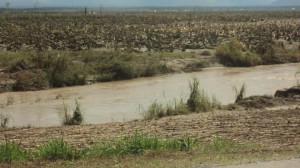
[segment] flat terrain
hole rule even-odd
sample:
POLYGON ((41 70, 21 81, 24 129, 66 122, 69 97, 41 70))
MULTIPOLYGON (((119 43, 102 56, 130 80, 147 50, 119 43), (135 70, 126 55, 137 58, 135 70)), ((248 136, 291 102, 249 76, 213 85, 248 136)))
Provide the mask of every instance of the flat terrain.
POLYGON ((216 168, 254 168, 252 167, 259 168, 293 168, 298 168, 300 165, 300 159, 298 158, 293 158, 295 159, 280 160, 264 162, 257 162, 246 164, 236 165, 220 166, 216 168))

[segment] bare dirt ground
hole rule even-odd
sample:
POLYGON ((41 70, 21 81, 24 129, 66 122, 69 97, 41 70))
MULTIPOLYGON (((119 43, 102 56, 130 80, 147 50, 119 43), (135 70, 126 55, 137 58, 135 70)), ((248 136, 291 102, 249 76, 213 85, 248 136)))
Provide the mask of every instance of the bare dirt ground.
POLYGON ((300 145, 300 106, 293 106, 293 109, 276 110, 254 109, 235 111, 218 111, 180 116, 168 117, 157 120, 147 121, 135 121, 123 123, 112 123, 97 125, 69 126, 61 127, 39 128, 18 128, 4 129, 0 130, 0 143, 3 143, 6 139, 20 142, 26 148, 32 148, 40 145, 54 138, 63 136, 66 141, 79 148, 85 148, 94 143, 103 140, 112 140, 137 131, 141 131, 150 134, 158 135, 160 137, 181 137, 187 134, 191 136, 201 138, 205 141, 209 141, 215 136, 231 139, 241 143, 253 142, 273 150, 288 150, 300 145))
MULTIPOLYGON (((257 162, 246 164, 236 165, 218 166, 214 168, 255 168, 253 167, 258 168, 299 168, 300 166, 300 159, 298 158, 292 158, 294 159, 280 160, 273 161, 261 162, 257 162)), ((209 168, 208 166, 207 168, 209 168)))

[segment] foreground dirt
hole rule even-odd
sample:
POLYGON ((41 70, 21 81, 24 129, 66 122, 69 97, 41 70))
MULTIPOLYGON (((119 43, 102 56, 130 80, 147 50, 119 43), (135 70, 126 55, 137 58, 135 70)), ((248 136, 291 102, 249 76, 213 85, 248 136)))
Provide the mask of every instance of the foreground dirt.
POLYGON ((262 162, 256 162, 248 164, 234 165, 222 166, 214 167, 217 168, 254 168, 252 167, 259 168, 299 168, 300 164, 300 159, 298 158, 293 158, 295 159, 281 160, 274 161, 262 162))
POLYGON ((300 106, 293 109, 277 110, 257 110, 257 109, 237 111, 219 111, 181 116, 168 117, 159 120, 145 121, 135 121, 123 123, 112 123, 97 125, 69 126, 63 127, 37 128, 20 128, 0 130, 0 143, 3 143, 6 139, 20 142, 23 147, 28 148, 32 148, 40 145, 54 138, 63 136, 66 141, 79 148, 85 148, 94 143, 103 140, 113 140, 122 137, 127 134, 133 133, 136 131, 140 131, 151 134, 157 135, 160 137, 181 137, 187 134, 196 137, 203 138, 204 141, 210 141, 215 135, 234 140, 241 143, 252 142, 259 144, 270 149, 281 149, 288 150, 300 145, 300 106))

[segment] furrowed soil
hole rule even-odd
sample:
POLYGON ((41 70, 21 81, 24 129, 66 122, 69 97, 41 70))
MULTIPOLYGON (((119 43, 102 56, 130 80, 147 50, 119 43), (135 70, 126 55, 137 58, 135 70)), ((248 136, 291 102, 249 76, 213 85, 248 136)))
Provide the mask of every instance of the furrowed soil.
POLYGON ((217 111, 205 113, 194 114, 179 116, 168 117, 157 120, 145 121, 134 121, 122 123, 111 123, 96 125, 68 126, 61 127, 39 128, 13 128, 0 130, 0 143, 5 142, 5 139, 20 142, 23 147, 31 149, 48 141, 52 138, 63 137, 66 141, 79 148, 83 149, 96 142, 100 142, 103 140, 113 140, 138 131, 161 137, 181 137, 187 134, 191 136, 200 138, 205 142, 209 142, 213 137, 218 136, 228 139, 231 139, 239 143, 254 143, 271 150, 283 150, 288 151, 300 145, 300 112, 299 105, 294 105, 292 109, 278 109, 274 110, 268 109, 257 109, 234 111, 217 111))

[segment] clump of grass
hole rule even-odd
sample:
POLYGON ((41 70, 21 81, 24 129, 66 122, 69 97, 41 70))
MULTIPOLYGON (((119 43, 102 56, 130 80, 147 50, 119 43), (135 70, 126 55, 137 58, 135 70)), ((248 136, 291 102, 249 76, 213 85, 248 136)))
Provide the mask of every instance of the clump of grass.
POLYGON ((240 89, 239 91, 235 86, 234 89, 236 97, 235 102, 236 103, 237 103, 242 100, 243 100, 244 97, 246 92, 246 86, 244 83, 240 89))
POLYGON ((199 89, 199 81, 197 78, 193 78, 193 81, 189 83, 190 93, 190 95, 186 103, 182 99, 178 101, 176 100, 170 102, 165 105, 156 101, 149 106, 146 110, 142 109, 142 113, 143 117, 145 120, 158 119, 166 116, 170 116, 179 115, 197 112, 204 112, 218 108, 219 110, 221 107, 221 103, 217 100, 215 96, 209 97, 204 91, 199 89))
POLYGON ((192 82, 189 83, 190 95, 188 101, 187 99, 187 104, 190 111, 191 112, 205 112, 216 108, 220 108, 221 105, 219 101, 213 96, 213 98, 211 98, 203 91, 205 90, 200 90, 199 87, 200 82, 199 81, 197 78, 193 78, 192 82))
POLYGON ((76 107, 73 113, 73 116, 72 116, 68 113, 68 109, 66 105, 64 105, 65 119, 64 117, 63 125, 80 125, 82 124, 84 119, 83 116, 80 105, 77 100, 75 100, 76 106, 76 107))
POLYGON ((146 120, 155 119, 161 118, 165 116, 166 115, 166 111, 164 107, 163 108, 163 104, 157 102, 157 100, 155 100, 155 102, 150 105, 147 110, 144 110, 142 114, 144 119, 146 120))
POLYGON ((20 144, 18 144, 11 142, 7 140, 6 141, 4 144, 0 144, 0 162, 11 163, 14 161, 27 160, 31 157, 29 155, 25 150, 21 149, 20 144))
POLYGON ((241 43, 241 42, 236 39, 232 39, 228 42, 225 42, 220 45, 216 50, 216 55, 219 59, 221 63, 227 66, 253 66, 258 65, 262 62, 261 61, 260 57, 256 54, 250 51, 244 46, 241 43))
POLYGON ((182 99, 178 101, 178 100, 171 101, 164 105, 164 104, 157 102, 157 100, 153 103, 145 110, 143 109, 142 115, 145 120, 158 119, 167 116, 172 116, 177 115, 188 114, 189 112, 189 110, 187 105, 182 99))
POLYGON ((189 112, 187 104, 182 100, 184 99, 180 99, 180 100, 169 101, 171 102, 167 103, 166 108, 166 116, 172 116, 177 115, 188 114, 189 112))
POLYGON ((10 117, 8 115, 0 114, 0 128, 6 128, 8 123, 9 123, 9 121, 10 117))
POLYGON ((251 152, 259 150, 259 146, 252 144, 239 144, 234 141, 217 137, 213 139, 211 143, 201 143, 197 138, 193 138, 187 135, 180 138, 166 138, 162 139, 156 136, 144 134, 145 133, 135 132, 134 134, 123 137, 122 139, 116 140, 105 141, 101 143, 95 144, 89 148, 84 150, 79 150, 73 147, 66 142, 65 142, 63 138, 54 139, 43 145, 33 150, 36 152, 28 152, 20 147, 20 144, 12 143, 7 140, 5 144, 0 144, 0 162, 11 163, 12 161, 29 160, 33 160, 33 159, 50 161, 65 160, 75 160, 83 158, 88 158, 103 157, 107 158, 112 157, 123 157, 127 155, 141 155, 148 151, 155 152, 162 152, 169 151, 167 152, 186 151, 192 151, 202 155, 222 156, 223 155, 233 154, 239 152, 251 152))
POLYGON ((71 146, 66 142, 65 142, 63 138, 58 138, 60 139, 54 139, 49 142, 48 143, 43 145, 38 148, 37 149, 36 153, 37 157, 45 160, 49 160, 53 161, 58 160, 73 160, 81 158, 83 155, 82 153, 71 146))
POLYGON ((217 152, 225 153, 230 152, 228 151, 232 149, 237 145, 234 141, 220 138, 221 137, 215 137, 212 142, 211 145, 212 149, 217 152))
POLYGON ((87 156, 94 157, 102 156, 107 157, 125 155, 131 154, 134 155, 138 155, 143 154, 146 150, 159 151, 169 150, 180 151, 186 151, 190 150, 194 147, 195 147, 197 143, 197 139, 194 139, 188 136, 186 136, 182 138, 176 139, 172 138, 168 139, 160 139, 156 136, 149 136, 145 134, 136 132, 134 134, 130 136, 126 136, 122 139, 117 141, 118 142, 104 142, 100 144, 98 144, 92 147, 87 156))
POLYGON ((220 136, 217 136, 213 138, 213 140, 208 144, 200 144, 198 149, 201 153, 205 153, 210 154, 214 156, 219 156, 237 153, 242 151, 244 152, 248 152, 259 151, 261 147, 258 145, 251 143, 244 144, 240 144, 232 140, 219 137, 220 136))

